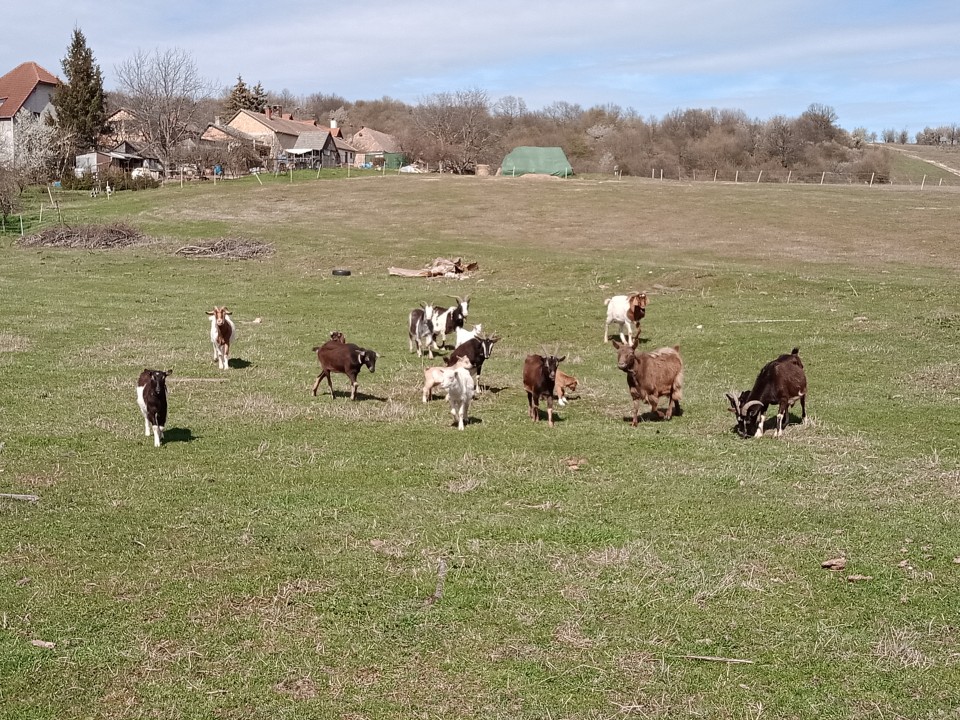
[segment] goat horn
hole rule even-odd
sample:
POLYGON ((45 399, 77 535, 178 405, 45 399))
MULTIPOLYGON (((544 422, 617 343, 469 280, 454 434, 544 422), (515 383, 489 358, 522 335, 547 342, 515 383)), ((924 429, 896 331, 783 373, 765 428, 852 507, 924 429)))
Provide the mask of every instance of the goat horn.
POLYGON ((733 391, 731 391, 726 393, 726 397, 739 409, 739 398, 735 395, 733 391))
POLYGON ((741 409, 741 413, 746 413, 746 411, 750 409, 751 406, 756 405, 761 406, 764 404, 757 400, 751 400, 743 405, 741 409))

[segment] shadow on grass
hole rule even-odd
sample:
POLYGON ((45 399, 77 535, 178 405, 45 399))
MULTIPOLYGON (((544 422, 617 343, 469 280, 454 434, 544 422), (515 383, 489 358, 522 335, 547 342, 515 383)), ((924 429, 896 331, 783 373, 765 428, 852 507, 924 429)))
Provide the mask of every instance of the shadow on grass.
POLYGON ((197 439, 189 428, 165 428, 163 438, 165 442, 190 442, 197 439))
MULTIPOLYGON (((368 394, 358 390, 354 401, 375 401, 383 403, 387 402, 387 398, 379 396, 368 394)), ((346 390, 334 390, 332 395, 333 399, 345 399, 350 402, 350 391, 346 390)), ((329 392, 323 392, 316 395, 318 398, 331 395, 329 392)))
MULTIPOLYGON (((668 422, 659 412, 647 411, 648 412, 641 413, 638 418, 639 422, 668 422)), ((674 409, 672 417, 674 418, 683 416, 684 412, 681 406, 677 404, 674 409)), ((622 417, 623 421, 632 423, 633 418, 632 415, 626 415, 622 417)))
POLYGON ((239 358, 230 358, 228 361, 229 368, 236 369, 244 369, 252 366, 252 362, 239 358))

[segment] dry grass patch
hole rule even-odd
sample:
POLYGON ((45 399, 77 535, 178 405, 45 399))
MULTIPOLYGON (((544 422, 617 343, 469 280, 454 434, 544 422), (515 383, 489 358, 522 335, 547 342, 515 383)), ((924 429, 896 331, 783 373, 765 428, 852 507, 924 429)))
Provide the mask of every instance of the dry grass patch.
POLYGON ((873 646, 872 650, 874 656, 889 664, 905 667, 922 669, 934 665, 933 661, 922 652, 918 646, 924 638, 918 633, 909 629, 899 628, 888 628, 873 646))
POLYGON ((26 351, 30 348, 31 344, 30 340, 25 337, 8 333, 0 333, 0 352, 9 352, 9 353, 26 351))

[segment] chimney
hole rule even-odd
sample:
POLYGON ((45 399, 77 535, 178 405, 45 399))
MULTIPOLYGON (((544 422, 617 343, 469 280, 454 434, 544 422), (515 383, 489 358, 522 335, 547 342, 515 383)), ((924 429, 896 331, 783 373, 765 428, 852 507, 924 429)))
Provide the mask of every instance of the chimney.
POLYGON ((337 129, 338 127, 338 123, 336 119, 337 118, 330 118, 330 123, 329 127, 332 129, 337 129))
POLYGON ((220 115, 215 115, 214 118, 214 125, 219 127, 220 125, 221 127, 221 119, 220 115))
POLYGON ((265 105, 263 111, 267 119, 271 119, 272 115, 272 107, 269 105, 265 105))

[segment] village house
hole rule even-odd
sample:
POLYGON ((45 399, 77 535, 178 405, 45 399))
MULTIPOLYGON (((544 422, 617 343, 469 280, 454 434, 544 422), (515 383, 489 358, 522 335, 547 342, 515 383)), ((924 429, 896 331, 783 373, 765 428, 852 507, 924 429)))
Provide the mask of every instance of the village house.
POLYGON ((24 62, 0 78, 0 162, 12 162, 14 158, 16 130, 16 114, 24 109, 37 118, 46 113, 54 113, 51 99, 55 89, 60 83, 57 77, 34 62, 24 62))
POLYGON ((402 163, 402 154, 399 142, 391 135, 366 127, 361 127, 349 140, 350 145, 356 150, 355 161, 356 167, 399 167, 402 163))

